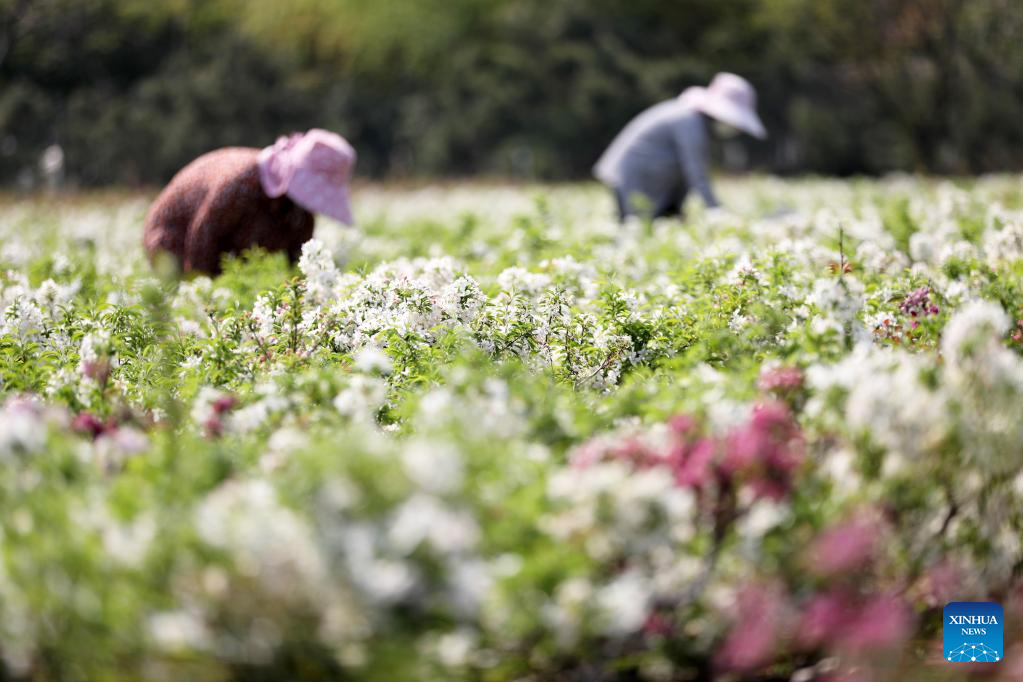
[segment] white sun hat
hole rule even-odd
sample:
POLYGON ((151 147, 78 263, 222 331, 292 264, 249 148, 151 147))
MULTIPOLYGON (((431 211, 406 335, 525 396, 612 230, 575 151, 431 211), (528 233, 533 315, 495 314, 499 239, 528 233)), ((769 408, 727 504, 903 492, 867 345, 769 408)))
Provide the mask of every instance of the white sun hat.
POLYGON ((767 138, 766 130, 756 111, 756 93, 754 87, 745 79, 733 73, 718 73, 707 88, 689 88, 680 96, 683 100, 711 118, 732 126, 759 139, 767 138))

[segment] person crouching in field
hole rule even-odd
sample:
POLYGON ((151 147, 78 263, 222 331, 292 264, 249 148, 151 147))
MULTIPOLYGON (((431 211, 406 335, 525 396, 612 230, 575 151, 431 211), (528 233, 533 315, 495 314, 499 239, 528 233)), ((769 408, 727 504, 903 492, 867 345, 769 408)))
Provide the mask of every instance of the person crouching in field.
POLYGON ((719 207, 719 203, 713 191, 707 170, 708 142, 707 122, 712 120, 719 135, 726 136, 741 131, 760 139, 766 138, 766 131, 756 112, 756 92, 749 82, 736 74, 718 73, 708 87, 689 87, 677 98, 654 105, 636 116, 613 141, 594 168, 594 175, 613 191, 617 203, 620 222, 631 215, 653 218, 681 215, 684 200, 689 190, 697 191, 709 208, 719 207))
POLYGON ((221 268, 221 258, 226 254, 238 254, 251 247, 285 252, 292 264, 299 258, 302 244, 311 239, 314 228, 314 213, 321 213, 349 225, 353 223, 349 199, 349 182, 356 159, 355 150, 343 137, 327 131, 313 128, 308 132, 282 136, 274 145, 261 149, 240 147, 224 148, 207 153, 189 164, 176 175, 158 197, 147 214, 144 232, 144 246, 151 263, 164 251, 174 258, 182 272, 217 274, 221 268))

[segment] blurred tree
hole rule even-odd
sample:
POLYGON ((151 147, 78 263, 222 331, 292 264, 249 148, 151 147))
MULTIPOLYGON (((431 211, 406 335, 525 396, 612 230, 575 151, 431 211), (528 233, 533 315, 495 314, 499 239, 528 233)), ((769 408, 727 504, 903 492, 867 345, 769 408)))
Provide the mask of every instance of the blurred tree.
POLYGON ((35 166, 40 152, 54 142, 66 147, 69 178, 81 184, 162 182, 198 153, 227 144, 267 145, 280 133, 316 126, 334 128, 349 137, 360 151, 360 173, 410 175, 486 173, 544 178, 583 176, 618 129, 636 112, 724 69, 744 74, 757 85, 771 137, 766 143, 742 141, 754 165, 781 172, 875 173, 899 170, 966 172, 1023 168, 1023 11, 1011 0, 558 0, 193 0, 0 0, 0 182, 11 182, 35 166))
POLYGON ((772 34, 771 50, 764 62, 783 70, 792 97, 789 121, 800 136, 804 164, 831 172, 913 170, 957 173, 1019 167, 1023 160, 1019 122, 1023 115, 1021 75, 1023 14, 1012 0, 764 0, 759 20, 772 34))

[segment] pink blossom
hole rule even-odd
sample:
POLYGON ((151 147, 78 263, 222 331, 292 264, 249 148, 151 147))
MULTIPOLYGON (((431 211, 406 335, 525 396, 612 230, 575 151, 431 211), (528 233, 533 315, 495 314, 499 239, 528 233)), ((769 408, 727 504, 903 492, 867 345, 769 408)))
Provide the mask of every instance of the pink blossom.
POLYGON ((117 428, 112 434, 108 432, 104 437, 111 438, 117 449, 123 454, 128 455, 141 453, 148 448, 149 442, 143 432, 131 427, 117 428))
POLYGON ((728 670, 747 671, 763 666, 770 661, 778 646, 779 635, 785 630, 784 625, 786 618, 787 605, 783 593, 776 587, 759 585, 746 587, 738 594, 735 605, 736 623, 716 654, 719 665, 728 670))
POLYGON ((112 427, 104 423, 96 416, 88 412, 82 412, 76 416, 72 422, 72 428, 76 431, 83 434, 89 435, 94 439, 112 427))
POLYGON ((109 376, 110 372, 110 365, 109 360, 105 358, 100 359, 84 361, 81 367, 83 375, 86 377, 94 380, 101 385, 105 383, 109 376))
POLYGON ((667 421, 667 425, 670 431, 677 437, 683 437, 688 435, 696 426, 696 422, 694 418, 685 414, 679 414, 672 417, 667 421))
POLYGON ((684 487, 701 487, 710 481, 712 470, 712 465, 717 448, 715 442, 708 438, 703 438, 692 444, 676 446, 668 455, 668 462, 674 472, 677 485, 684 487))
POLYGON ((901 311, 912 318, 911 328, 915 329, 919 327, 919 318, 923 317, 937 315, 941 309, 930 301, 930 289, 925 286, 910 293, 903 301, 900 305, 901 311))
POLYGON ((217 398, 213 403, 212 408, 217 415, 219 415, 229 411, 234 408, 237 403, 237 399, 235 396, 228 394, 224 394, 217 398))
POLYGON ((8 398, 4 403, 2 409, 9 413, 22 415, 26 417, 40 417, 43 413, 43 408, 42 404, 37 398, 27 395, 16 395, 8 398))
POLYGON ((606 454, 606 443, 598 439, 591 439, 577 447, 572 453, 570 461, 571 466, 576 468, 583 469, 593 465, 603 460, 606 454))
POLYGON ((1018 580, 1009 588, 1006 600, 1007 609, 1013 613, 1018 618, 1023 618, 1023 581, 1018 580))
POLYGON ((1018 645, 1009 651, 1003 664, 1004 666, 1001 671, 1002 675, 999 679, 1007 680, 1018 680, 1023 679, 1023 650, 1018 645))
POLYGON ((856 615, 848 621, 836 640, 837 648, 853 653, 862 653, 895 647, 909 635, 910 627, 910 617, 904 604, 895 597, 882 595, 874 597, 861 606, 856 615))
POLYGON ((213 438, 219 437, 223 432, 224 425, 222 420, 218 415, 213 415, 205 421, 204 426, 207 436, 213 438))
POLYGON ((933 304, 930 299, 930 291, 929 287, 925 286, 917 289, 910 293, 900 304, 900 308, 903 313, 915 318, 922 316, 935 315, 941 311, 938 306, 933 304))
POLYGON ((776 500, 783 498, 791 488, 792 475, 802 460, 802 437, 800 429, 787 406, 781 403, 774 402, 756 406, 748 422, 734 430, 727 436, 725 454, 721 467, 723 472, 730 475, 741 475, 747 478, 758 495, 776 500))
POLYGON ((823 646, 832 647, 845 652, 857 654, 898 646, 910 633, 911 620, 906 605, 898 598, 888 595, 875 595, 863 601, 844 591, 832 591, 814 596, 802 612, 797 629, 796 640, 802 647, 813 648, 823 646))
POLYGON ((665 636, 670 635, 673 629, 671 621, 667 618, 659 613, 653 612, 648 617, 643 626, 643 631, 646 635, 659 636, 665 636))
POLYGON ((677 442, 669 448, 663 460, 673 471, 678 485, 684 487, 700 487, 709 482, 713 472, 712 467, 717 450, 717 444, 712 438, 699 438, 696 420, 689 415, 682 414, 672 417, 667 423, 668 429, 676 438, 677 442))
POLYGON ((800 388, 803 384, 803 372, 797 367, 778 367, 761 372, 758 381, 758 386, 762 391, 771 392, 782 393, 800 388))
POLYGON ((928 570, 922 580, 922 596, 928 604, 936 606, 943 605, 952 600, 961 589, 964 582, 964 577, 962 572, 958 567, 947 561, 942 561, 928 570))
POLYGON ((839 631, 849 616, 852 609, 852 603, 847 595, 837 592, 831 592, 815 596, 806 607, 801 616, 797 631, 797 641, 804 647, 813 648, 831 640, 839 631))
POLYGON ((662 462, 663 458, 646 443, 637 437, 630 437, 615 448, 613 454, 614 458, 625 460, 640 469, 646 469, 662 462))
POLYGON ((869 561, 874 551, 876 538, 879 531, 878 526, 864 516, 837 525, 819 534, 808 549, 807 558, 810 570, 820 575, 826 576, 846 573, 864 565, 869 561))

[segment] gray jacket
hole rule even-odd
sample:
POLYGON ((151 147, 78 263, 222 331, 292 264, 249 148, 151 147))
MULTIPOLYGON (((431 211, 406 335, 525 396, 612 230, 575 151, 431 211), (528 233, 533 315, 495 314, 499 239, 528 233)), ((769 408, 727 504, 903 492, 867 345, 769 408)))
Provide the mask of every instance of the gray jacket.
MULTIPOLYGON (((650 204, 649 209, 656 213, 676 204, 681 204, 690 189, 697 191, 709 208, 719 205, 711 187, 706 168, 708 149, 708 133, 703 115, 683 100, 677 98, 652 106, 635 117, 614 140, 594 168, 595 177, 628 199, 630 204, 637 193, 643 195, 650 204)), ((635 207, 630 205, 627 212, 636 213, 635 207)))

